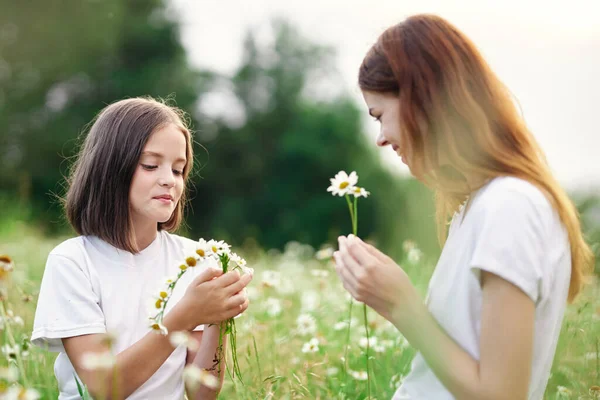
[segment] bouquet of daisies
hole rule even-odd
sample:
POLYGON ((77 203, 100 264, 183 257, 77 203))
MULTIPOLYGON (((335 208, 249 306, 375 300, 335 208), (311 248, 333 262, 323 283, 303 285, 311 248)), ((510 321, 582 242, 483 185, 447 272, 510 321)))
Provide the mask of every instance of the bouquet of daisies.
MULTIPOLYGON (((165 283, 165 288, 161 290, 155 302, 156 314, 150 317, 150 327, 156 332, 164 335, 168 335, 168 330, 162 323, 166 308, 169 301, 172 296, 174 288, 183 275, 191 268, 195 267, 204 261, 215 260, 224 273, 235 270, 240 270, 240 273, 250 273, 253 271, 246 266, 246 260, 231 251, 230 247, 226 242, 222 241, 211 240, 207 241, 201 238, 197 242, 195 254, 189 255, 179 266, 179 272, 175 278, 168 279, 165 283)), ((236 329, 234 318, 231 318, 221 324, 218 349, 214 367, 220 373, 221 360, 223 360, 225 355, 223 351, 224 337, 228 334, 230 340, 233 364, 233 376, 237 376, 242 382, 240 368, 238 363, 236 329)))

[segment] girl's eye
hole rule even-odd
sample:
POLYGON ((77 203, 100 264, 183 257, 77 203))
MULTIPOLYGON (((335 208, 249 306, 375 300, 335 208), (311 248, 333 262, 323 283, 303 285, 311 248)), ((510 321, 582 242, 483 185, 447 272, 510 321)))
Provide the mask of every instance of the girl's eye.
POLYGON ((183 171, 177 170, 173 170, 173 173, 176 175, 182 175, 183 173, 183 171))
POLYGON ((141 164, 144 169, 147 170, 153 170, 157 168, 157 166, 155 165, 151 165, 141 164))

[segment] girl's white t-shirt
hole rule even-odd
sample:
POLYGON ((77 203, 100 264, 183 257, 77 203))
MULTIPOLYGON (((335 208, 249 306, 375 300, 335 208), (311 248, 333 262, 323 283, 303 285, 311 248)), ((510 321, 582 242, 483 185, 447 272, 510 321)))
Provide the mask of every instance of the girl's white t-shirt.
MULTIPOLYGON (((528 399, 533 400, 542 399, 547 385, 564 315, 570 282, 571 264, 570 246, 566 230, 554 208, 539 189, 527 181, 512 177, 499 177, 493 179, 472 195, 471 204, 465 215, 464 207, 453 217, 449 230, 449 235, 430 282, 426 303, 431 313, 448 335, 476 360, 480 360, 480 339, 482 304, 481 271, 488 271, 514 284, 535 302, 535 318, 532 366, 528 399)), ((410 399, 424 399, 447 400, 454 399, 428 366, 421 354, 417 353, 410 372, 394 395, 393 400, 410 399)))
MULTIPOLYGON (((155 303, 160 290, 164 290, 167 278, 176 276, 183 261, 195 252, 195 241, 160 230, 154 241, 137 255, 116 248, 95 236, 81 236, 66 240, 51 251, 48 257, 40 289, 32 336, 33 344, 59 353, 54 366, 54 370, 60 392, 59 400, 80 400, 75 379, 75 372, 62 344, 61 338, 90 334, 111 333, 117 338, 113 346, 114 355, 120 353, 138 341, 149 332, 149 316, 156 313, 155 303)), ((183 399, 184 387, 182 375, 187 353, 185 346, 179 346, 149 380, 136 390, 128 399, 183 399)), ((203 263, 187 271, 175 287, 173 295, 167 306, 167 312, 180 300, 189 284, 207 264, 203 263)), ((204 328, 200 325, 196 330, 204 328)))

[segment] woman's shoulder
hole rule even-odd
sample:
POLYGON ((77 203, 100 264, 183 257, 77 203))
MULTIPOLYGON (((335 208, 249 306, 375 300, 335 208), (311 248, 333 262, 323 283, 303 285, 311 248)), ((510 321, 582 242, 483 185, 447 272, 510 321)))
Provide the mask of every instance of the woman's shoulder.
POLYGON ((85 252, 85 246, 86 236, 78 236, 70 238, 64 240, 55 246, 49 253, 50 256, 56 256, 70 258, 76 258, 85 252))
POLYGON ((541 189, 532 183, 524 179, 510 176, 496 177, 482 187, 476 195, 484 209, 491 210, 502 208, 519 207, 534 208, 542 212, 552 212, 552 206, 549 200, 541 189))

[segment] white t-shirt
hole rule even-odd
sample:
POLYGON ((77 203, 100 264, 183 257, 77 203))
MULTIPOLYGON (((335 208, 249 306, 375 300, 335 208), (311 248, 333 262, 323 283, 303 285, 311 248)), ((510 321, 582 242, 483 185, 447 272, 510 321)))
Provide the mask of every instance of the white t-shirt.
MULTIPOLYGON (((160 230, 154 241, 137 255, 116 248, 95 236, 80 236, 65 241, 52 250, 48 257, 42 281, 33 328, 32 341, 35 345, 59 352, 54 367, 60 393, 59 400, 71 400, 80 399, 74 377, 75 372, 62 344, 61 338, 100 333, 112 333, 117 337, 113 348, 114 354, 120 353, 138 341, 149 332, 149 317, 157 298, 159 291, 164 289, 167 277, 175 277, 182 262, 195 251, 195 241, 160 230)), ((186 357, 186 348, 180 345, 169 357, 153 376, 134 392, 128 399, 182 399, 184 394, 182 375, 186 357)), ((205 263, 188 270, 177 284, 172 297, 167 306, 167 312, 180 300, 189 284, 201 269, 209 265, 205 263)))
MULTIPOLYGON (((464 208, 454 216, 450 226, 448 238, 430 282, 426 303, 431 313, 448 335, 475 359, 480 360, 480 340, 482 301, 482 291, 479 278, 482 270, 490 272, 515 285, 535 302, 535 317, 532 368, 528 400, 538 400, 543 398, 552 365, 566 305, 570 280, 571 266, 570 246, 567 233, 557 213, 540 190, 527 181, 512 177, 500 177, 493 179, 475 193, 463 221, 464 208)), ((393 400, 408 399, 433 399, 438 400, 455 399, 436 377, 421 355, 417 352, 411 370, 394 396, 393 400)))

